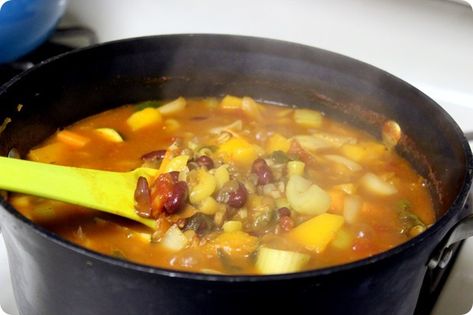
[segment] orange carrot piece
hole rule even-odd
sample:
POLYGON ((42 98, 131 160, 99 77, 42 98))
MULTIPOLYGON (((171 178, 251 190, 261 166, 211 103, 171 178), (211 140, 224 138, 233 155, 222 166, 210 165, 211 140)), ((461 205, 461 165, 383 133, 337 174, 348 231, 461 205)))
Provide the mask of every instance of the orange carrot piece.
POLYGON ((331 204, 329 210, 330 213, 338 214, 342 214, 343 212, 344 204, 345 194, 343 191, 336 189, 332 189, 328 191, 331 199, 331 204))
POLYGON ((62 142, 71 146, 78 148, 85 146, 90 140, 89 138, 85 137, 74 132, 73 132, 66 130, 62 130, 64 131, 60 131, 57 135, 57 139, 62 142))

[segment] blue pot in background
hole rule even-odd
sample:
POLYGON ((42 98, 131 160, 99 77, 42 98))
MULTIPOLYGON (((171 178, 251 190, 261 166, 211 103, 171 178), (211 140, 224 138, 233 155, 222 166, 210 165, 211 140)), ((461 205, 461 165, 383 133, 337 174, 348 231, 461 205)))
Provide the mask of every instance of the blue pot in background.
POLYGON ((45 41, 53 31, 59 20, 64 13, 67 0, 0 0, 0 64, 13 61, 33 50, 45 41))

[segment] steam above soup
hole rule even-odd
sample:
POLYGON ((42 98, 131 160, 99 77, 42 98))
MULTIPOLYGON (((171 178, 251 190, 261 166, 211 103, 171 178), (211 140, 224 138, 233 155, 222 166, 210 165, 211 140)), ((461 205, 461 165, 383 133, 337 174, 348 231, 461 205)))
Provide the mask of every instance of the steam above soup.
POLYGON ((330 119, 322 113, 312 110, 260 104, 248 97, 227 96, 223 98, 187 99, 179 98, 170 102, 150 101, 125 106, 90 117, 60 131, 29 152, 28 159, 49 163, 118 171, 127 171, 142 166, 160 169, 156 178, 141 177, 136 184, 135 207, 138 214, 158 221, 157 231, 151 231, 139 224, 84 208, 18 194, 11 198, 12 204, 31 220, 86 248, 123 259, 159 267, 207 273, 242 274, 269 274, 294 272, 342 264, 368 257, 396 246, 421 233, 435 221, 435 214, 425 181, 393 149, 400 130, 391 122, 386 128, 392 131, 382 143, 366 133, 330 119))

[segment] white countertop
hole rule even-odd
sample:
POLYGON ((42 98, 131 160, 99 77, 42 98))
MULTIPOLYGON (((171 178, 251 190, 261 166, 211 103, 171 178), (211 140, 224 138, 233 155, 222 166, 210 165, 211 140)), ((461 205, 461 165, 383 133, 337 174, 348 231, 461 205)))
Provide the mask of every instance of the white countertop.
MULTIPOLYGON (((444 0, 340 0, 334 1, 312 0, 262 0, 258 1, 176 0, 172 1, 154 0, 127 1, 123 0, 83 0, 70 2, 64 24, 89 26, 97 32, 100 42, 129 37, 160 34, 193 33, 223 33, 267 37, 302 43, 333 51, 370 63, 399 77, 415 86, 434 99, 450 113, 464 131, 473 131, 473 13, 470 7, 444 0)), ((473 300, 473 240, 466 243, 432 315, 462 315, 470 310, 473 300)), ((14 302, 11 297, 4 245, 0 239, 0 304, 8 313, 16 314, 14 302)))

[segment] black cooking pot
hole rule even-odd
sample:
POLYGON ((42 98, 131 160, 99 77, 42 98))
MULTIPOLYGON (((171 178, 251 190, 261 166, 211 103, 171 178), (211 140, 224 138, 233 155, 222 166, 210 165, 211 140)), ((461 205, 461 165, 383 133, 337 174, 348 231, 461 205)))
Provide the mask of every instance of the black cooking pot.
POLYGON ((150 99, 168 99, 180 96, 248 95, 259 100, 319 109, 330 116, 364 129, 380 138, 382 125, 388 120, 398 121, 403 133, 397 148, 429 182, 439 220, 423 234, 385 253, 350 264, 301 273, 267 276, 228 276, 199 274, 149 267, 106 256, 81 248, 30 222, 4 201, 0 210, 1 226, 8 253, 15 296, 21 314, 69 315, 76 314, 254 314, 257 310, 269 314, 412 314, 427 270, 445 265, 450 251, 443 249, 465 236, 465 228, 473 222, 469 217, 458 226, 465 215, 463 209, 472 179, 472 157, 470 149, 460 129, 445 111, 415 88, 376 68, 349 58, 311 47, 265 39, 218 35, 172 35, 118 41, 71 53, 49 60, 14 79, 0 90, 1 118, 11 117, 11 121, 0 136, 0 154, 5 155, 14 147, 23 154, 57 130, 87 116, 124 104, 150 99))

